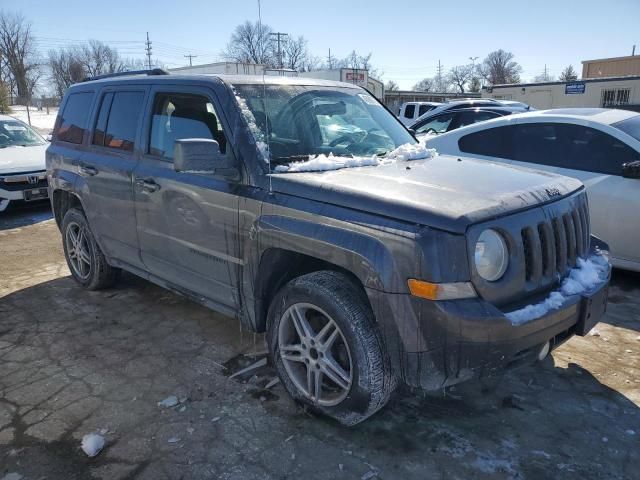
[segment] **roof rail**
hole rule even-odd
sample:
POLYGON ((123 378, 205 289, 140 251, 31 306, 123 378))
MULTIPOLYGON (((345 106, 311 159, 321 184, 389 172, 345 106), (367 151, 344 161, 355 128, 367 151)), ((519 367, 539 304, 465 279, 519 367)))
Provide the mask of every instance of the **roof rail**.
POLYGON ((158 68, 153 68, 155 69, 141 70, 125 71, 99 75, 91 77, 85 77, 82 81, 84 82, 102 79, 109 78, 124 76, 139 75, 167 75, 170 73, 164 69, 158 68))

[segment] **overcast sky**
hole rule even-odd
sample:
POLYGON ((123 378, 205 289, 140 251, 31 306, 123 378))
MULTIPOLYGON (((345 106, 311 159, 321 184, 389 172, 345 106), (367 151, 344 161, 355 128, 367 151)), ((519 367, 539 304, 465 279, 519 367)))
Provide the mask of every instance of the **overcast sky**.
MULTIPOLYGON (((439 59, 446 70, 455 65, 469 63, 469 57, 477 57, 480 62, 488 52, 500 48, 513 52, 523 68, 523 81, 542 73, 546 64, 550 75, 557 76, 569 63, 581 74, 581 60, 629 55, 635 42, 640 55, 640 0, 582 0, 578 2, 541 0, 526 2, 495 0, 488 2, 459 0, 446 2, 406 1, 368 1, 326 0, 310 2, 299 0, 262 0, 262 20, 275 30, 307 37, 311 52, 326 58, 330 47, 333 56, 344 57, 353 49, 361 53, 373 52, 372 63, 384 72, 383 81, 394 80, 403 88, 409 88, 422 78, 435 76, 439 59)), ((147 30, 153 43, 153 55, 169 67, 189 64, 185 54, 197 54, 193 64, 217 61, 235 26, 247 20, 258 20, 257 0, 160 0, 148 1, 126 0, 66 0, 62 2, 47 0, 23 0, 12 4, 31 20, 41 51, 92 38, 104 41, 117 48, 123 56, 143 58, 145 37, 147 30)))

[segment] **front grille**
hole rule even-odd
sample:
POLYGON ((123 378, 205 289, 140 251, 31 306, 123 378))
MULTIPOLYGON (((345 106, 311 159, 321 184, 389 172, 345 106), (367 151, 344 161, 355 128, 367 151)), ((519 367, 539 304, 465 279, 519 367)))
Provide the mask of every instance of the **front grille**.
POLYGON ((525 266, 525 276, 527 283, 534 287, 548 284, 552 281, 565 275, 569 269, 575 266, 578 257, 584 257, 589 250, 589 231, 587 205, 583 202, 573 209, 536 225, 524 227, 521 231, 521 235, 525 266))

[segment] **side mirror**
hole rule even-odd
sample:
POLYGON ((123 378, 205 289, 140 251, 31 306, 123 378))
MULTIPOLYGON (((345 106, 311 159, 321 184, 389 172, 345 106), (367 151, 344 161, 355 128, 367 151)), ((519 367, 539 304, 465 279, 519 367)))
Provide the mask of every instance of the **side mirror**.
POLYGON ((239 177, 239 171, 234 164, 231 156, 223 155, 220 150, 217 140, 198 138, 190 138, 188 139, 179 139, 175 141, 174 150, 174 170, 178 172, 217 175, 230 179, 237 180, 239 177))
POLYGON ((626 163, 622 165, 622 176, 626 178, 640 179, 640 161, 634 161, 632 162, 626 163))

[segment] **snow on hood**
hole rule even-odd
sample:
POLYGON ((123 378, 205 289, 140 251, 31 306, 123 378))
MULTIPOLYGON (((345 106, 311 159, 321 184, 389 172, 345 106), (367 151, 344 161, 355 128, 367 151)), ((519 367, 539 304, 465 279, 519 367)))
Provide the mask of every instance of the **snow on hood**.
POLYGON ((412 144, 407 143, 390 152, 383 157, 378 157, 377 155, 344 157, 335 156, 331 153, 328 155, 322 154, 314 156, 310 155, 307 161, 293 162, 287 165, 280 165, 275 167, 274 171, 278 173, 286 173, 336 170, 344 168, 385 164, 400 161, 406 161, 432 158, 437 155, 436 150, 427 148, 421 143, 412 144))
POLYGON ((24 146, 11 146, 0 149, 0 174, 19 173, 37 171, 41 171, 46 169, 45 160, 45 154, 48 144, 22 147, 24 146))
POLYGON ((571 270, 567 278, 564 279, 559 289, 550 293, 544 301, 533 305, 529 305, 521 309, 507 313, 506 316, 513 324, 518 325, 540 317, 554 309, 560 308, 568 297, 589 291, 605 280, 609 270, 609 264, 607 259, 601 254, 597 254, 591 256, 585 260, 580 258, 577 259, 577 266, 571 270))

